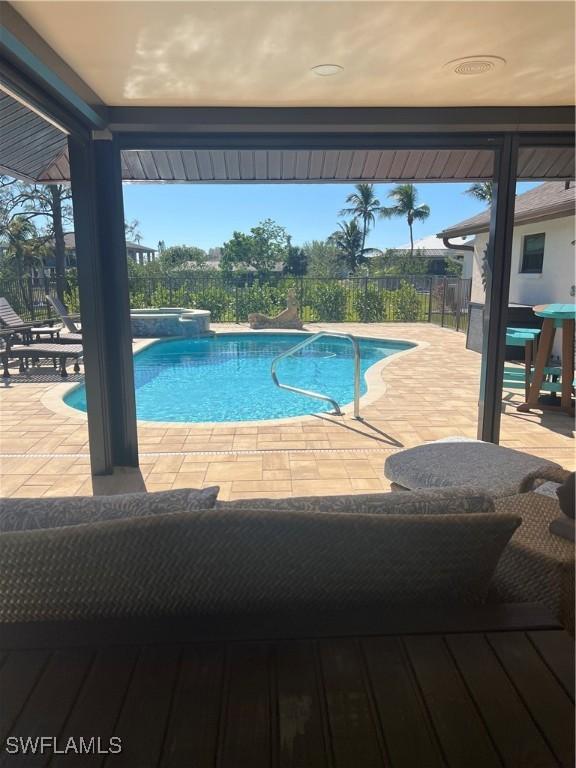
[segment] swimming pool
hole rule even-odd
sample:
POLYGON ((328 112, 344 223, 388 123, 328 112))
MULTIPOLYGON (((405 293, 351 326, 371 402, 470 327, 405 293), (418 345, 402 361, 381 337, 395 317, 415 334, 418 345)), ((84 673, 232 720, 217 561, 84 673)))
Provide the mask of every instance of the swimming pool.
MULTIPOLYGON (((153 344, 134 356, 137 415, 140 420, 166 422, 218 422, 274 419, 311 414, 331 410, 330 404, 278 389, 272 382, 270 368, 273 358, 305 338, 305 334, 281 333, 239 333, 235 334, 219 334, 211 338, 164 340, 153 344)), ((343 406, 353 401, 353 347, 347 339, 324 338, 279 363, 277 373, 283 383, 327 394, 343 406)), ((409 343, 386 340, 359 339, 361 352, 362 394, 366 392, 365 372, 376 362, 413 346, 409 343)), ((85 388, 81 386, 69 392, 64 399, 68 405, 86 411, 85 388)))

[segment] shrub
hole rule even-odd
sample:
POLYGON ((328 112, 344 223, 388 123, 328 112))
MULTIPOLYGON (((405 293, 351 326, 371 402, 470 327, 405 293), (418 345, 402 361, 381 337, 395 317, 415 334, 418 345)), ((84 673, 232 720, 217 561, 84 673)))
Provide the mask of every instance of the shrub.
POLYGON ((347 298, 346 289, 338 283, 327 283, 320 283, 313 287, 307 292, 306 299, 312 310, 314 320, 328 322, 343 322, 346 318, 346 308, 347 298))
POLYGON ((255 283, 252 285, 237 289, 237 294, 233 298, 236 304, 237 317, 239 322, 246 322, 249 314, 254 313, 260 313, 268 315, 276 315, 286 307, 286 289, 270 285, 263 285, 259 283, 255 283))
POLYGON ((392 311, 392 319, 397 321, 410 322, 414 322, 422 319, 421 314, 422 305, 420 297, 416 289, 408 282, 402 281, 398 289, 390 293, 390 303, 392 311))
POLYGON ((230 321, 235 317, 234 296, 233 289, 229 291, 223 288, 215 286, 210 286, 196 292, 193 296, 190 304, 193 308, 208 310, 211 314, 211 322, 217 322, 230 321))
POLYGON ((386 320, 386 308, 384 300, 384 292, 373 286, 368 286, 367 288, 361 287, 354 297, 353 304, 357 317, 360 322, 380 322, 386 320))

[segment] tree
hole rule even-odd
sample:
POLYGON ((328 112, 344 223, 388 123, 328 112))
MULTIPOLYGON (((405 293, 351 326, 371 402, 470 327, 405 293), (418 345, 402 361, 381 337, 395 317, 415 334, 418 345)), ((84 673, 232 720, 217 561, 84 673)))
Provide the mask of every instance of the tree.
POLYGON ((367 234, 371 226, 375 225, 376 215, 380 213, 381 203, 376 197, 373 184, 360 184, 355 185, 356 192, 349 194, 345 201, 350 204, 350 207, 344 208, 340 211, 340 216, 351 216, 356 220, 362 221, 362 230, 361 251, 364 252, 367 234))
POLYGON ((240 269, 247 269, 253 262, 253 253, 254 245, 253 238, 249 235, 234 230, 231 240, 225 242, 222 248, 222 256, 220 260, 220 269, 225 272, 231 272, 240 269))
POLYGON ((202 249, 195 246, 179 245, 163 248, 158 259, 158 263, 164 271, 170 271, 174 269, 186 267, 192 269, 201 268, 205 263, 207 259, 206 252, 202 249))
POLYGON ((362 232, 354 218, 352 221, 340 223, 337 231, 332 234, 330 239, 332 240, 341 259, 345 264, 349 271, 354 272, 360 264, 365 261, 365 257, 362 246, 362 232))
POLYGON ((302 276, 306 274, 308 266, 308 258, 304 250, 295 246, 292 246, 290 237, 288 237, 288 247, 283 272, 288 275, 298 276, 302 276))
POLYGON ((133 219, 132 221, 124 223, 125 235, 126 239, 139 243, 141 242, 142 238, 139 228, 140 227, 140 223, 137 219, 133 219))
POLYGON ((231 240, 225 243, 222 248, 222 258, 220 262, 221 269, 228 272, 240 269, 252 269, 260 273, 271 272, 284 265, 288 254, 289 238, 285 228, 270 219, 266 219, 250 230, 250 235, 235 231, 231 240))
POLYGON ((329 239, 322 241, 316 240, 304 243, 302 249, 307 259, 308 265, 308 276, 317 278, 334 277, 341 277, 343 272, 340 255, 333 241, 329 239))
POLYGON ((70 186, 61 184, 47 185, 29 184, 5 176, 0 178, 0 196, 1 218, 8 222, 16 216, 22 216, 31 221, 38 219, 45 225, 41 234, 46 243, 51 239, 53 246, 58 297, 64 301, 64 282, 66 263, 66 253, 64 235, 65 225, 72 225, 72 196, 70 186))
POLYGON ((25 275, 31 275, 33 269, 42 267, 42 249, 45 247, 39 239, 37 230, 33 222, 23 216, 16 216, 0 227, 0 233, 6 244, 6 251, 2 261, 3 271, 13 272, 20 283, 25 275))
MULTIPOLYGON (((493 197, 493 182, 479 182, 471 184, 463 193, 485 203, 491 204, 493 197)), ((484 251, 481 263, 481 279, 485 292, 487 287, 488 275, 487 247, 484 251)))
POLYGON ((418 192, 416 187, 412 184, 398 184, 388 194, 389 198, 396 202, 393 206, 381 208, 381 216, 385 218, 400 217, 406 218, 409 227, 410 235, 410 254, 414 253, 413 226, 414 221, 423 221, 429 217, 430 213, 429 206, 422 204, 418 205, 418 192))
POLYGON ((493 192, 493 183, 489 181, 487 182, 482 182, 474 183, 467 188, 463 193, 478 200, 489 204, 492 202, 493 192))
POLYGON ((429 273, 430 259, 417 255, 419 251, 412 252, 395 249, 389 249, 384 253, 370 260, 370 276, 376 276, 423 275, 429 273))

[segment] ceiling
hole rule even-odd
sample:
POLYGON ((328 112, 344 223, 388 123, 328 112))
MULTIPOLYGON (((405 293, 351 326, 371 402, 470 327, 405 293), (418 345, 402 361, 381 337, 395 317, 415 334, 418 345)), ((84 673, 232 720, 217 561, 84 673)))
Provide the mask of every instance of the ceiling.
POLYGON ((108 106, 315 106, 319 107, 356 106, 560 106, 574 103, 574 4, 570 2, 453 2, 410 0, 399 2, 184 2, 58 2, 33 0, 11 4, 108 106), (502 57, 506 64, 485 75, 458 75, 442 65, 456 58, 488 55, 502 57), (320 77, 310 72, 312 66, 336 63, 345 69, 335 77, 320 77))

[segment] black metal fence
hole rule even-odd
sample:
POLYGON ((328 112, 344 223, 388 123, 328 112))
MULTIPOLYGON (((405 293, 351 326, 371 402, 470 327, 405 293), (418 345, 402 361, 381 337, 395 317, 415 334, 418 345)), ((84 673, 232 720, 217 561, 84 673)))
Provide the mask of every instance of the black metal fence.
MULTIPOLYGON (((210 310, 212 322, 246 322, 249 313, 258 312, 273 315, 285 308, 288 290, 295 291, 303 322, 428 322, 462 331, 467 329, 471 281, 467 279, 426 275, 370 278, 295 278, 275 274, 263 276, 250 275, 234 276, 195 274, 183 276, 138 277, 129 279, 131 308, 160 307, 186 307, 210 310)), ((44 296, 57 293, 55 278, 28 278, 24 280, 0 281, 0 296, 4 296, 25 321, 45 320, 53 316, 44 296)), ((63 287, 65 302, 70 312, 80 312, 76 276, 68 276, 63 287)))

